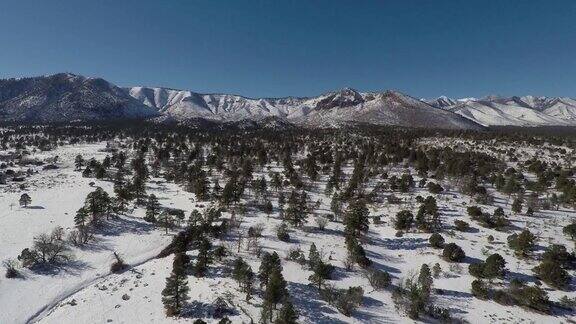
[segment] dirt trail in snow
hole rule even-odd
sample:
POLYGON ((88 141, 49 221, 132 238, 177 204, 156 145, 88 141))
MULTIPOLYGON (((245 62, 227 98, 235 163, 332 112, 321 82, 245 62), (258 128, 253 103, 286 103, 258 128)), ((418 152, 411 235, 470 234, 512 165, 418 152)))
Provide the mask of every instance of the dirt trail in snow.
MULTIPOLYGON (((28 324, 37 323, 50 314, 52 310, 56 308, 61 302, 70 297, 78 293, 84 289, 94 284, 99 283, 114 273, 109 272, 108 273, 91 278, 84 281, 69 289, 68 289, 57 296, 50 302, 45 305, 29 318, 26 322, 28 324)), ((130 271, 137 267, 142 265, 152 260, 157 258, 158 251, 154 251, 151 256, 150 253, 146 253, 144 259, 131 264, 129 269, 125 271, 130 271)))

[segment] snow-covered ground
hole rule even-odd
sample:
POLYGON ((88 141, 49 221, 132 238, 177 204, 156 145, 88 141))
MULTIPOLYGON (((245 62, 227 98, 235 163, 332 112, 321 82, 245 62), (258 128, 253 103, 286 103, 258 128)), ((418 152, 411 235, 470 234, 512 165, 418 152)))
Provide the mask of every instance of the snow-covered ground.
MULTIPOLYGON (((233 323, 260 319, 261 298, 258 294, 248 303, 228 273, 233 259, 241 255, 256 272, 261 261, 244 243, 238 252, 237 231, 220 241, 233 253, 222 261, 213 263, 206 278, 189 277, 190 300, 184 311, 187 317, 169 318, 165 316, 160 293, 172 268, 172 257, 154 258, 171 240, 173 233, 167 234, 140 219, 145 212, 140 208, 114 221, 109 232, 100 233, 95 243, 84 249, 73 249, 77 260, 69 266, 50 273, 34 273, 26 270, 22 279, 0 279, 0 323, 22 323, 28 321, 43 323, 147 323, 192 322, 200 316, 209 322, 218 322, 209 317, 210 304, 218 297, 225 297, 238 311, 230 316, 233 323), (113 251, 119 252, 133 268, 121 274, 109 274, 113 251)), ((450 309, 452 316, 473 323, 518 323, 523 322, 546 323, 574 320, 570 315, 546 315, 515 306, 505 306, 473 297, 470 291, 471 282, 475 279, 468 272, 468 263, 477 260, 485 260, 488 255, 498 252, 505 258, 509 276, 534 282, 532 268, 538 264, 533 260, 518 259, 507 246, 506 239, 511 233, 481 227, 467 216, 466 207, 478 204, 469 197, 453 190, 449 179, 441 183, 447 190, 436 196, 445 230, 443 235, 448 243, 457 243, 465 251, 467 258, 462 264, 448 263, 441 258, 441 250, 432 249, 428 242, 430 234, 409 232, 398 238, 393 227, 394 216, 402 209, 410 209, 415 214, 419 205, 414 197, 430 195, 425 188, 417 188, 406 194, 393 193, 403 201, 399 205, 380 203, 370 206, 371 216, 381 216, 382 224, 371 224, 364 247, 377 268, 390 272, 394 284, 418 272, 422 264, 439 264, 442 270, 440 277, 434 280, 434 287, 442 291, 433 295, 435 304, 450 309), (466 232, 455 231, 453 224, 458 219, 467 221, 472 228, 466 232), (493 243, 486 240, 490 234, 494 237, 493 243)), ((276 210, 271 216, 250 208, 242 220, 241 228, 245 231, 250 226, 261 224, 265 227, 258 244, 265 251, 276 251, 280 255, 290 294, 303 323, 396 323, 413 321, 396 310, 389 290, 375 291, 359 269, 345 271, 342 261, 347 257, 342 222, 329 222, 325 230, 316 229, 313 215, 302 229, 291 229, 289 244, 276 238, 276 227, 282 222, 276 210), (321 250, 325 260, 336 267, 333 280, 328 283, 340 288, 360 285, 365 292, 363 304, 351 317, 346 317, 321 299, 316 288, 309 285, 308 277, 313 272, 294 262, 283 259, 291 248, 299 247, 307 254, 312 242, 321 250)), ((85 178, 73 166, 74 157, 78 154, 102 160, 104 143, 61 147, 49 153, 36 153, 36 157, 60 156, 60 169, 42 172, 29 178, 27 191, 32 198, 32 207, 20 208, 17 203, 21 192, 12 186, 0 186, 0 259, 15 258, 23 248, 30 246, 34 236, 60 226, 66 229, 73 228, 73 216, 93 187, 90 182, 111 192, 112 183, 85 178)), ((512 215, 510 198, 490 189, 495 198, 493 206, 479 205, 484 210, 492 212, 496 207, 502 207, 516 228, 528 228, 539 236, 537 254, 551 243, 564 244, 571 250, 574 244, 562 234, 562 227, 574 220, 575 212, 564 207, 557 211, 539 211, 535 217, 512 215)), ((161 205, 182 208, 187 214, 198 206, 191 200, 194 196, 175 185, 155 177, 148 185, 148 192, 159 196, 161 205)), ((324 175, 313 186, 309 193, 310 202, 320 201, 320 207, 315 210, 316 215, 330 214, 330 197, 323 193, 326 180, 324 175)), ((543 285, 553 302, 563 296, 576 297, 574 290, 562 292, 543 285)), ((422 141, 423 145, 466 145, 465 141, 454 143, 435 138, 428 141, 422 141)), ((274 164, 255 172, 254 177, 268 176, 269 171, 282 171, 274 164)), ((402 168, 389 168, 389 175, 400 175, 408 170, 402 168)), ((532 155, 539 149, 526 146, 526 156, 532 155)), ((343 170, 349 177, 353 166, 347 165, 343 170)), ((273 193, 271 201, 277 207, 277 197, 273 193)), ((380 180, 372 178, 369 185, 373 186, 380 180)), ((412 172, 416 182, 421 179, 412 172)))
MULTIPOLYGON (((144 263, 157 255, 173 238, 140 219, 145 210, 139 209, 130 215, 111 220, 105 231, 98 233, 96 241, 81 249, 72 249, 76 259, 64 268, 47 270, 45 274, 23 270, 24 278, 9 280, 4 278, 0 279, 0 323, 22 323, 28 320, 44 317, 44 312, 63 299, 102 279, 109 274, 109 269, 114 259, 113 252, 117 252, 131 265, 144 263)), ((112 183, 82 177, 81 172, 74 171, 74 159, 77 154, 93 157, 101 160, 107 154, 100 151, 106 144, 96 144, 61 147, 51 152, 34 154, 35 159, 59 155, 58 170, 46 170, 32 176, 27 181, 27 193, 32 197, 32 204, 26 208, 20 208, 18 202, 21 192, 12 185, 0 187, 0 256, 2 260, 15 259, 23 249, 32 245, 33 236, 49 232, 59 225, 67 231, 74 227, 74 215, 83 204, 87 194, 99 186, 112 193, 112 183), (88 184, 92 181, 96 182, 92 187, 88 184)), ((163 205, 177 207, 189 210, 193 207, 189 195, 173 184, 161 182, 149 185, 149 192, 157 194, 163 205)))

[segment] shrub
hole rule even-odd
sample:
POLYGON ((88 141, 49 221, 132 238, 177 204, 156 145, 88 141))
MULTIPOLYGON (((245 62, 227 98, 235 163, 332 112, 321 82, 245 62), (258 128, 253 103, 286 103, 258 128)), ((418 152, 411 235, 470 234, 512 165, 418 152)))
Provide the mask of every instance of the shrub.
POLYGON ((119 273, 125 270, 128 266, 120 256, 120 255, 115 252, 113 254, 116 260, 112 265, 111 264, 110 271, 113 273, 119 273))
POLYGON ((391 278, 389 274, 385 271, 378 270, 374 269, 368 269, 365 273, 366 276, 368 280, 372 287, 376 290, 380 290, 385 288, 389 286, 391 282, 391 278))
POLYGON ((541 264, 534 268, 533 269, 537 277, 546 283, 553 287, 562 289, 570 282, 570 278, 569 274, 565 271, 559 263, 551 260, 544 260, 541 264))
POLYGON ((279 225, 276 230, 277 238, 282 241, 287 242, 290 240, 289 230, 287 225, 284 223, 283 223, 279 225))
POLYGON ((503 277, 505 272, 505 266, 506 262, 502 256, 496 253, 489 256, 484 263, 483 274, 485 278, 503 277))
POLYGON ((21 275, 20 274, 17 268, 17 262, 13 260, 7 260, 3 262, 3 266, 4 266, 6 270, 5 277, 10 279, 12 278, 16 278, 21 275))
POLYGON ((444 188, 440 185, 436 183, 432 182, 429 182, 427 185, 427 187, 430 193, 437 194, 438 194, 444 191, 444 188))
POLYGON ((324 217, 319 216, 315 218, 315 222, 319 230, 323 231, 325 229, 328 222, 328 219, 324 217))
POLYGON ((488 299, 489 295, 489 290, 485 283, 481 280, 476 279, 472 282, 471 287, 471 291, 473 296, 480 299, 488 299))
POLYGON ((553 244, 548 246, 546 250, 542 255, 542 259, 557 262, 563 267, 572 268, 576 259, 575 254, 569 253, 564 245, 557 244, 553 244))
POLYGON ((303 251, 298 247, 292 247, 288 250, 287 254, 286 259, 292 261, 302 264, 306 264, 306 259, 303 251))
POLYGON ((468 231, 469 229, 469 225, 467 222, 460 220, 456 220, 455 219, 454 224, 457 230, 464 232, 468 231))
POLYGON ((474 263, 469 265, 468 269, 470 274, 475 277, 481 278, 485 277, 483 275, 484 263, 482 262, 480 263, 474 263))
POLYGON ((228 254, 228 252, 225 246, 221 245, 217 245, 213 252, 214 259, 221 260, 228 254))
POLYGON ((569 296, 564 295, 559 301, 558 304, 562 307, 567 309, 572 310, 576 309, 576 297, 572 298, 567 297, 569 296))
POLYGON ((429 241, 430 245, 434 248, 442 248, 444 245, 445 241, 443 237, 438 233, 434 233, 430 236, 429 241))
POLYGON ((482 216, 482 211, 480 207, 476 206, 471 206, 467 208, 467 212, 469 216, 473 219, 477 219, 478 217, 482 216))
POLYGON ((264 229, 264 224, 260 223, 258 223, 248 228, 248 237, 261 237, 264 229))
POLYGON ((349 287, 348 289, 338 295, 336 302, 336 307, 342 314, 346 316, 350 316, 355 309, 362 304, 363 296, 363 289, 360 287, 349 287))
POLYGON ((359 243, 354 240, 349 242, 347 246, 349 257, 357 263, 360 267, 365 268, 369 267, 372 263, 372 262, 366 255, 366 253, 364 249, 359 243))
POLYGON ((526 256, 534 249, 536 237, 529 231, 526 229, 519 234, 513 234, 507 237, 508 244, 518 255, 522 256, 526 256))
POLYGON ((414 216, 413 215, 410 211, 406 210, 403 210, 397 213, 394 225, 396 230, 407 230, 411 227, 414 220, 414 216))
POLYGON ((433 277, 437 279, 439 278, 442 272, 442 269, 439 263, 435 263, 435 264, 432 269, 433 273, 433 277))
POLYGON ((504 290, 495 290, 493 293, 492 299, 496 302, 502 305, 505 305, 510 306, 515 304, 516 302, 514 298, 504 290))
POLYGON ((470 264, 469 269, 470 274, 476 277, 481 278, 488 278, 503 277, 505 270, 505 260, 498 254, 492 254, 487 258, 485 262, 470 264))
POLYGON ((361 305, 363 298, 363 289, 360 287, 350 287, 347 289, 338 289, 333 287, 327 286, 326 288, 321 290, 320 293, 321 298, 327 302, 331 305, 337 308, 339 312, 340 312, 346 316, 351 316, 354 310, 361 305))
POLYGON ((453 243, 449 243, 444 247, 443 254, 444 259, 448 261, 455 262, 459 262, 463 261, 465 257, 465 253, 464 252, 457 244, 453 243))
POLYGON ((576 240, 576 223, 573 223, 568 225, 563 228, 563 233, 571 238, 572 240, 576 240))
POLYGON ((525 286, 514 290, 511 294, 518 304, 524 306, 543 312, 548 313, 550 310, 550 303, 546 292, 542 289, 538 287, 534 286, 525 286))

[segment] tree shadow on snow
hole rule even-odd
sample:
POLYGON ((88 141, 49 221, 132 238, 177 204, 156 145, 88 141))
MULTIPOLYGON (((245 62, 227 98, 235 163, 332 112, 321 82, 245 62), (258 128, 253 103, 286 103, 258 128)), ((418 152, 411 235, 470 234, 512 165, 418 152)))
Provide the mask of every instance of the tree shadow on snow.
POLYGON ((156 229, 156 226, 152 224, 139 219, 127 216, 122 217, 114 217, 104 221, 104 223, 96 228, 95 233, 104 236, 118 236, 125 233, 138 234, 146 234, 156 229))
POLYGON ((299 312, 301 316, 309 319, 316 323, 347 323, 345 322, 326 315, 329 314, 337 315, 337 312, 323 301, 321 301, 317 288, 300 283, 288 282, 288 289, 292 297, 292 300, 299 312))
MULTIPOLYGON (((192 318, 214 318, 215 310, 214 304, 202 302, 202 301, 195 300, 183 306, 181 313, 181 317, 192 318)), ((235 308, 227 303, 227 307, 222 311, 221 316, 236 316, 240 314, 235 308)))
POLYGON ((38 210, 42 210, 46 208, 42 206, 38 206, 34 205, 36 206, 29 206, 25 208, 27 209, 38 210))
POLYGON ((373 245, 377 245, 385 248, 389 250, 416 250, 422 248, 428 247, 428 240, 424 238, 409 238, 405 237, 397 238, 388 238, 370 237, 371 243, 373 245))
POLYGON ((71 260, 55 263, 40 263, 31 268, 30 270, 35 273, 41 275, 50 275, 52 276, 64 273, 71 275, 78 275, 82 271, 91 268, 86 262, 78 260, 71 260))

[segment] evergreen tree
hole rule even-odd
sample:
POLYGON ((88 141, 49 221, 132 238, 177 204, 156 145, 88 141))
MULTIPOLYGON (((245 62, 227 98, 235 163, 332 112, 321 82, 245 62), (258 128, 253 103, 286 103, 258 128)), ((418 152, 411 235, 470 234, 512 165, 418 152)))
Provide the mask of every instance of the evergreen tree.
POLYGON ((282 306, 278 313, 276 320, 275 318, 274 324, 296 324, 299 316, 294 306, 291 301, 287 298, 285 298, 282 304, 282 306))
POLYGON ((369 211, 367 207, 364 199, 354 199, 349 205, 346 211, 344 221, 345 227, 345 231, 347 239, 352 238, 359 238, 362 233, 366 233, 369 228, 369 211))
POLYGON ((23 193, 20 198, 19 201, 20 206, 25 208, 29 206, 31 204, 32 200, 30 196, 26 193, 23 193))
POLYGON ((273 311, 276 310, 277 304, 281 302, 287 295, 286 282, 282 275, 281 270, 274 268, 270 273, 264 294, 263 303, 263 314, 268 315, 269 321, 272 321, 273 311))
POLYGON ((514 200, 511 208, 513 212, 517 214, 521 212, 522 208, 522 201, 518 198, 514 200))
POLYGON ((203 220, 202 214, 196 209, 194 209, 191 213, 189 217, 188 222, 189 226, 194 227, 198 226, 202 224, 203 220))
POLYGON ((317 264, 322 261, 320 257, 320 254, 317 249, 315 244, 313 243, 312 243, 309 250, 308 260, 308 264, 310 268, 310 269, 314 269, 317 264))
POLYGON ((431 196, 428 196, 421 205, 418 211, 416 218, 416 223, 419 229, 423 230, 427 232, 435 232, 441 228, 441 224, 438 209, 435 198, 431 196))
POLYGON ((429 266, 427 264, 423 264, 421 267, 418 279, 418 282, 422 293, 425 297, 427 300, 431 293, 433 282, 433 280, 429 266))
POLYGON ((99 187, 94 191, 88 194, 85 200, 84 208, 87 213, 91 216, 91 223, 98 224, 103 216, 108 217, 111 211, 112 203, 111 199, 106 191, 99 187))
POLYGON ((160 213, 157 219, 157 224, 165 229, 165 234, 168 234, 168 230, 174 227, 175 225, 175 221, 174 217, 170 212, 166 211, 160 213))
POLYGON ((333 271, 333 266, 327 263, 325 263, 321 260, 319 260, 314 264, 313 273, 313 274, 309 276, 309 280, 314 284, 317 285, 318 289, 321 290, 322 286, 325 281, 325 280, 330 279, 332 271, 333 271))
POLYGON ((89 217, 89 215, 87 211, 86 211, 84 207, 80 207, 82 208, 78 209, 74 218, 74 220, 76 227, 81 228, 82 228, 87 225, 89 217))
POLYGON ((207 238, 203 237, 200 240, 198 255, 194 267, 194 275, 197 277, 203 277, 208 269, 208 265, 211 261, 210 252, 211 246, 210 242, 207 238))
POLYGON ((83 166, 84 164, 84 160, 82 156, 83 155, 77 155, 75 158, 75 166, 76 170, 80 170, 83 166))
POLYGON ((157 198, 154 194, 150 194, 150 195, 146 204, 146 214, 144 219, 149 222, 155 222, 157 217, 159 213, 160 205, 157 198))
POLYGON ((271 271, 282 271, 281 260, 276 252, 271 253, 264 252, 262 256, 262 260, 260 265, 258 277, 259 277, 261 287, 267 285, 270 275, 271 271))
POLYGON ((171 275, 166 280, 166 286, 162 292, 162 300, 168 316, 172 316, 179 315, 185 302, 189 299, 188 293, 189 291, 188 283, 186 279, 185 268, 183 263, 174 263, 171 275))
POLYGON ((294 226, 301 226, 304 222, 307 216, 307 206, 306 202, 307 196, 304 191, 300 195, 295 191, 293 190, 288 200, 288 206, 286 210, 285 214, 289 222, 294 226))
POLYGON ((252 270, 248 264, 244 262, 242 258, 237 258, 234 263, 234 266, 232 274, 234 279, 237 281, 242 291, 246 293, 246 302, 251 298, 253 287, 253 282, 254 274, 252 270))

